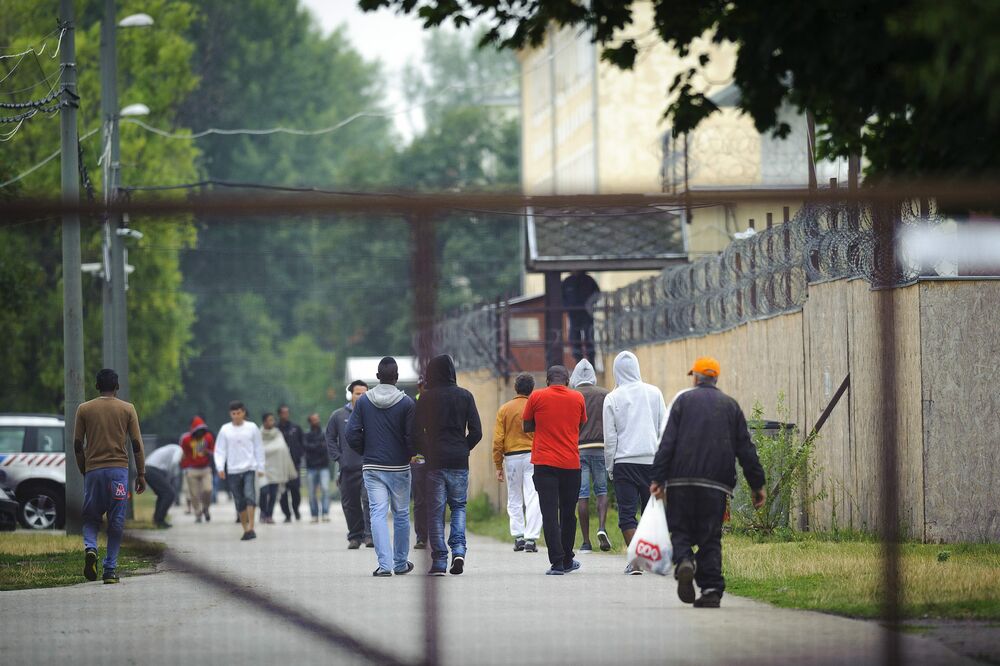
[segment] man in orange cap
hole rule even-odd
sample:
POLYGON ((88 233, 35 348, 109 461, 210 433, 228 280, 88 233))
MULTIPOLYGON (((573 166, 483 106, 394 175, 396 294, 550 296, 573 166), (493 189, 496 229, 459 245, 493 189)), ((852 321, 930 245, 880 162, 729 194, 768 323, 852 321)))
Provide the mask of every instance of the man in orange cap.
POLYGON ((666 427, 653 463, 651 493, 661 499, 666 493, 667 519, 670 530, 679 598, 698 607, 719 607, 725 586, 722 570, 722 525, 727 496, 731 495, 736 484, 735 460, 739 461, 753 494, 753 505, 759 509, 766 499, 765 476, 752 441, 744 414, 736 401, 716 388, 721 366, 713 357, 703 357, 696 360, 688 374, 693 377, 694 388, 678 394, 671 406, 666 427), (695 600, 694 582, 701 589, 701 597, 695 600))

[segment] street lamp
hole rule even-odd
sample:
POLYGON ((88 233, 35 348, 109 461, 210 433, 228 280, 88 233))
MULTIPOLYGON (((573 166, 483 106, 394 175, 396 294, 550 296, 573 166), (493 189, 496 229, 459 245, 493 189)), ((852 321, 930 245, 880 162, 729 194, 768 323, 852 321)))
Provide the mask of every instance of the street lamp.
MULTIPOLYGON (((116 28, 148 27, 154 24, 152 17, 144 13, 129 15, 116 23, 115 0, 105 0, 101 34, 101 114, 104 127, 105 163, 105 202, 110 207, 118 197, 120 158, 119 118, 146 115, 150 109, 142 104, 131 104, 120 110, 118 106, 117 83, 116 28)), ((120 394, 126 400, 129 396, 129 381, 127 347, 127 330, 125 293, 127 271, 123 238, 118 232, 121 222, 117 215, 108 214, 105 219, 104 240, 105 281, 102 295, 103 309, 103 365, 116 370, 119 376, 120 394)))
POLYGON ((129 16, 121 20, 117 25, 122 28, 137 27, 148 27, 154 24, 153 18, 147 14, 143 13, 137 13, 129 16))

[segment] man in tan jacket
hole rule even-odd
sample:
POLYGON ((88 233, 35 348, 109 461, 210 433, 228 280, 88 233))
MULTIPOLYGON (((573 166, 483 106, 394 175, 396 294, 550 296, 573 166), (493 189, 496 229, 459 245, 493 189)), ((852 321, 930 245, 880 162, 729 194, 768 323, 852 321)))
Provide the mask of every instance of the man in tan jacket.
POLYGON ((97 536, 104 514, 108 517, 108 531, 107 553, 103 565, 103 583, 117 583, 116 565, 123 534, 128 497, 128 460, 127 445, 130 438, 136 466, 135 492, 140 495, 146 488, 144 452, 137 415, 133 404, 117 399, 118 376, 112 369, 103 369, 97 373, 96 386, 101 396, 80 405, 75 417, 74 445, 77 464, 84 477, 83 532, 85 551, 84 577, 93 582, 97 577, 97 536))
POLYGON ((537 552, 536 542, 541 532, 542 523, 537 494, 533 482, 533 466, 530 459, 533 442, 533 434, 524 432, 522 416, 527 399, 534 389, 534 378, 529 373, 521 373, 515 380, 516 397, 499 408, 496 421, 493 444, 493 455, 498 481, 506 481, 508 494, 507 508, 511 535, 514 539, 514 551, 537 552))

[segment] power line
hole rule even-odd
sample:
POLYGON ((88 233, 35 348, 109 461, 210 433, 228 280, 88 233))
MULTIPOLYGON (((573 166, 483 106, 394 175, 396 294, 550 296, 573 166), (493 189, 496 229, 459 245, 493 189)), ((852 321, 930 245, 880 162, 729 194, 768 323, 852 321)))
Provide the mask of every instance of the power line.
MULTIPOLYGON (((199 132, 189 134, 170 132, 150 125, 136 118, 123 118, 122 122, 134 124, 148 131, 168 139, 185 140, 194 140, 210 135, 247 135, 260 136, 278 134, 287 134, 299 136, 314 136, 326 134, 336 131, 361 118, 389 118, 416 110, 443 97, 453 90, 493 87, 506 80, 472 84, 450 84, 434 95, 410 106, 388 111, 371 110, 358 112, 331 126, 314 130, 305 130, 278 126, 264 129, 239 128, 231 129, 209 128, 199 132)), ((521 75, 517 74, 508 78, 512 79, 521 75)))
MULTIPOLYGON (((3 188, 21 180, 54 159, 60 155, 62 149, 57 149, 56 151, 24 172, 15 177, 0 184, 0 188, 3 188)), ((89 131, 79 138, 81 142, 98 132, 101 128, 97 127, 89 131)))

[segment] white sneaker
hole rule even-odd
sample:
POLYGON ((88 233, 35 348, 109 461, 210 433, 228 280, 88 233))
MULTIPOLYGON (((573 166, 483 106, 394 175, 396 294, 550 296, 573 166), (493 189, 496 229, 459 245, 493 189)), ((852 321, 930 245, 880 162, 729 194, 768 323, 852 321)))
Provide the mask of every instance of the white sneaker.
POLYGON ((643 572, 639 569, 636 568, 630 563, 626 565, 624 572, 625 575, 642 575, 643 572))

